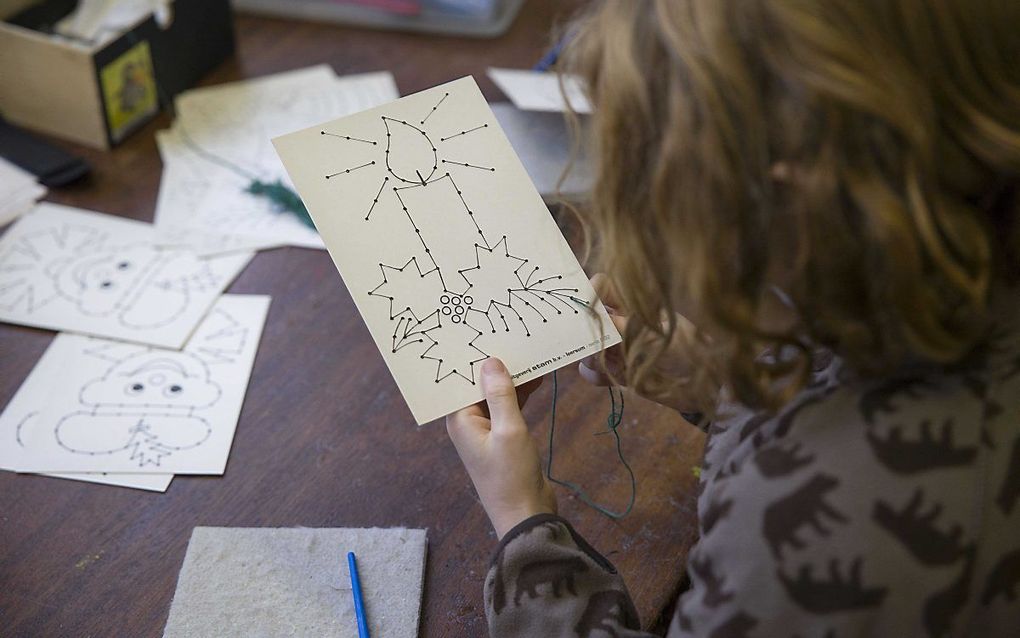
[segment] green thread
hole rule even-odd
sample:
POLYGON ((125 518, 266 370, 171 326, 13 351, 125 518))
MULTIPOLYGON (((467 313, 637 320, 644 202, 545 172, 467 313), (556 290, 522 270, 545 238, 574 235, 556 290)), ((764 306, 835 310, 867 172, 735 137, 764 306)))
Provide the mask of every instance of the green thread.
POLYGON ((631 485, 631 494, 626 508, 621 512, 614 511, 597 503, 578 485, 552 476, 553 455, 553 445, 555 429, 558 388, 557 374, 554 370, 552 374, 553 384, 549 437, 549 445, 546 469, 546 476, 548 480, 566 488, 578 497, 583 502, 602 514, 614 520, 622 519, 632 511, 636 498, 636 479, 633 471, 623 455, 620 435, 618 429, 622 422, 624 411, 624 399, 622 390, 617 390, 619 397, 618 403, 613 387, 608 388, 611 405, 610 413, 607 419, 607 429, 595 434, 613 433, 615 440, 616 452, 621 463, 628 473, 631 485))
POLYGON ((178 122, 176 129, 182 141, 197 155, 208 161, 228 170, 250 181, 243 191, 254 196, 267 199, 277 212, 289 212, 309 228, 315 229, 312 219, 301 199, 295 192, 278 179, 273 182, 262 182, 257 176, 231 161, 204 149, 193 140, 184 129, 182 125, 178 122))
POLYGON ((272 202, 275 209, 279 211, 288 211, 295 215, 300 221, 310 228, 315 229, 314 224, 307 210, 299 196, 291 189, 278 180, 268 183, 256 179, 251 182, 244 191, 256 196, 265 197, 272 202))

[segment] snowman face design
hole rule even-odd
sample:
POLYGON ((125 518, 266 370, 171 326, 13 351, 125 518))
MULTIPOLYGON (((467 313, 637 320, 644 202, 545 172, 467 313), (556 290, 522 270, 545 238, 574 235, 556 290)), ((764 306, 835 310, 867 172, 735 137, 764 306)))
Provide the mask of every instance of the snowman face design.
POLYGON ((135 408, 141 411, 154 409, 189 410, 205 408, 215 403, 222 394, 221 386, 210 380, 207 364, 187 353, 168 353, 151 351, 137 354, 116 364, 102 377, 88 383, 82 390, 81 401, 84 405, 96 408, 135 408))
POLYGON ((107 249, 80 256, 67 263, 62 269, 56 281, 58 290, 65 296, 75 301, 83 313, 100 317, 122 308, 144 280, 146 274, 159 258, 158 252, 144 245, 125 249, 107 249))

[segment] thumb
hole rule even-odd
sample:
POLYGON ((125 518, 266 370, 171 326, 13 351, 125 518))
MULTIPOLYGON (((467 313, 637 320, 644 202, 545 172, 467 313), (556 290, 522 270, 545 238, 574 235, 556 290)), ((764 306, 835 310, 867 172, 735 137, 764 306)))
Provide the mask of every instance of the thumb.
POLYGON ((513 381, 503 363, 498 358, 490 357, 484 361, 481 371, 481 383, 484 395, 488 406, 493 432, 506 431, 522 423, 523 421, 513 381))

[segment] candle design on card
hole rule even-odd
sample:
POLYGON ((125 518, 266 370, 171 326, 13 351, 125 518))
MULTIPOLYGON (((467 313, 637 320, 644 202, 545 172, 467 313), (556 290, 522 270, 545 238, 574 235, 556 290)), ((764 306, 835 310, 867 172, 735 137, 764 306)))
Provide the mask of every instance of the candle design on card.
POLYGON ((580 297, 578 288, 562 285, 563 274, 545 271, 511 246, 511 241, 484 213, 485 191, 478 185, 501 169, 481 159, 456 155, 459 141, 486 135, 495 128, 488 122, 472 122, 455 131, 432 132, 429 120, 452 99, 448 91, 439 96, 434 106, 418 120, 399 119, 383 115, 375 126, 376 136, 326 129, 319 131, 324 144, 344 144, 347 152, 356 146, 358 161, 329 171, 322 177, 342 190, 347 180, 375 179, 372 200, 365 202, 361 223, 371 224, 382 215, 395 215, 404 222, 398 226, 415 238, 416 249, 399 263, 379 263, 380 282, 366 294, 387 305, 393 327, 391 353, 435 361, 435 383, 451 380, 477 384, 476 365, 489 356, 483 344, 485 334, 512 333, 528 337, 558 316, 580 314, 591 302, 580 297), (469 182, 474 186, 469 192, 463 185, 469 182))

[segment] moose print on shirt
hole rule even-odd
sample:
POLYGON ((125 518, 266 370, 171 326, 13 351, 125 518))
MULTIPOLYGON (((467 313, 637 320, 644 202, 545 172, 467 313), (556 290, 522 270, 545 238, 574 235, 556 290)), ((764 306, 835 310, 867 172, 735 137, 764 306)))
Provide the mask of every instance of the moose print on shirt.
POLYGON ((879 461, 892 471, 901 474, 911 474, 946 467, 962 466, 972 463, 976 456, 978 450, 972 446, 956 447, 953 441, 953 419, 945 419, 937 436, 932 432, 932 422, 926 419, 921 421, 919 428, 920 432, 916 439, 905 438, 902 426, 893 426, 889 428, 889 434, 883 438, 872 430, 867 431, 867 439, 879 461))
POLYGON ((764 535, 776 557, 782 557, 783 545, 789 545, 797 549, 804 549, 806 541, 798 535, 803 528, 812 528, 821 536, 827 536, 832 532, 825 524, 826 520, 837 523, 846 523, 848 519, 825 500, 826 495, 836 489, 839 483, 837 478, 821 473, 813 477, 792 493, 769 506, 764 513, 764 535))
POLYGON ((863 557, 857 557, 852 562, 848 570, 841 567, 841 560, 834 558, 829 563, 827 573, 829 577, 815 577, 813 564, 801 565, 796 577, 790 577, 781 570, 778 574, 779 579, 793 600, 805 609, 814 613, 829 613, 839 611, 877 606, 881 603, 887 592, 885 587, 868 587, 862 581, 863 557))
POLYGON ((963 532, 961 525, 954 525, 950 532, 943 532, 934 525, 942 510, 942 506, 936 503, 925 513, 921 512, 924 495, 923 489, 918 488, 909 502, 900 511, 881 499, 877 500, 874 507, 873 518, 878 525, 886 530, 920 561, 929 565, 942 565, 955 563, 964 553, 965 549, 961 543, 963 532))

